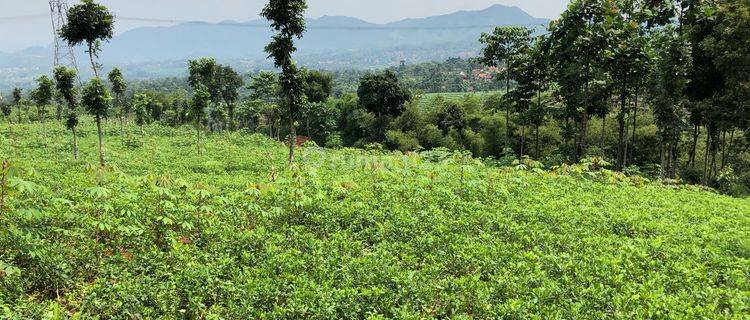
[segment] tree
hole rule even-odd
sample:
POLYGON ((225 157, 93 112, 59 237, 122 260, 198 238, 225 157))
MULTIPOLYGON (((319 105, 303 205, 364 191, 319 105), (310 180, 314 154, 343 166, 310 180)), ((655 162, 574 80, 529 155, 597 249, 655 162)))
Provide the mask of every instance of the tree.
POLYGON ((45 75, 44 75, 36 80, 38 86, 32 91, 31 96, 37 106, 39 119, 43 125, 45 120, 46 107, 52 100, 54 93, 54 83, 52 79, 45 75))
MULTIPOLYGON (((522 52, 527 49, 531 40, 531 36, 532 30, 524 27, 506 27, 496 27, 492 34, 483 33, 479 41, 485 46, 480 53, 480 61, 488 66, 498 67, 504 64, 505 68, 506 95, 510 90, 510 82, 517 66, 516 62, 520 59, 522 52)), ((510 141, 511 132, 510 125, 510 105, 506 105, 506 141, 510 141)))
POLYGON ((65 40, 72 46, 84 43, 87 45, 90 62, 95 75, 98 79, 99 75, 98 72, 99 66, 94 60, 98 57, 101 50, 101 40, 107 41, 112 38, 114 30, 114 17, 105 6, 94 2, 94 0, 82 0, 82 3, 74 6, 68 10, 67 19, 67 24, 62 27, 60 31, 61 38, 65 40))
POLYGON ((218 66, 218 91, 227 108, 228 117, 227 126, 230 129, 235 129, 235 115, 236 103, 239 97, 239 89, 244 86, 244 82, 242 78, 235 70, 228 66, 218 66))
POLYGON ((10 124, 12 124, 11 113, 12 113, 12 109, 11 105, 4 100, 3 100, 1 96, 0 97, 0 112, 8 122, 10 124))
POLYGON ((670 26, 656 32, 653 39, 654 61, 650 89, 650 98, 654 111, 654 117, 659 128, 662 143, 661 160, 665 175, 670 178, 675 178, 677 157, 676 152, 685 124, 684 91, 687 86, 687 75, 690 65, 690 48, 685 40, 674 27, 670 26))
POLYGON ((148 121, 149 116, 148 109, 149 105, 152 104, 151 98, 146 94, 141 93, 135 95, 134 100, 134 105, 135 121, 139 128, 141 139, 141 144, 143 144, 145 137, 143 127, 148 121))
POLYGON ((229 66, 223 66, 217 63, 215 59, 211 58, 201 58, 201 59, 189 61, 189 72, 188 83, 194 90, 201 85, 206 89, 209 94, 212 105, 215 109, 208 110, 209 122, 212 128, 218 126, 224 126, 232 128, 236 101, 239 96, 239 90, 244 84, 240 75, 229 66), (221 109, 222 103, 226 110, 221 109))
POLYGON ((112 87, 112 92, 114 95, 114 107, 119 111, 120 125, 121 138, 124 138, 124 122, 129 112, 127 105, 124 100, 125 92, 127 88, 122 72, 118 68, 114 68, 108 75, 108 79, 112 87))
POLYGON ((316 122, 317 119, 325 114, 329 114, 325 108, 324 102, 331 96, 333 88, 333 78, 330 74, 315 70, 304 70, 305 94, 308 100, 303 109, 302 116, 305 122, 306 134, 308 136, 313 136, 312 131, 316 131, 311 129, 311 122, 316 122))
POLYGON ((102 118, 106 117, 109 108, 110 108, 112 99, 103 82, 99 78, 94 78, 83 88, 82 95, 82 103, 87 112, 95 117, 98 135, 98 142, 99 160, 100 166, 104 167, 106 164, 105 160, 104 139, 104 133, 102 129, 102 118))
POLYGON ((22 89, 18 88, 14 88, 12 92, 12 94, 13 104, 17 107, 18 111, 18 119, 19 125, 22 121, 22 99, 23 101, 22 93, 22 89))
POLYGON ((748 131, 748 123, 750 119, 750 4, 746 1, 726 1, 720 3, 715 14, 716 25, 710 35, 701 44, 711 55, 716 67, 725 83, 716 96, 718 104, 714 109, 718 109, 720 122, 719 126, 723 131, 721 139, 721 166, 723 170, 727 163, 727 158, 731 156, 733 149, 735 131, 740 130, 748 131), (729 142, 725 140, 729 131, 729 142))
POLYGON ((78 159, 78 150, 76 128, 78 124, 77 111, 76 113, 77 105, 75 84, 75 80, 77 76, 75 71, 76 70, 60 66, 55 68, 54 72, 54 76, 57 90, 62 96, 68 107, 68 116, 66 122, 67 129, 71 130, 73 138, 72 141, 74 159, 78 159))
POLYGON ((262 71, 251 78, 251 82, 248 87, 250 91, 249 97, 255 104, 259 106, 259 111, 263 116, 265 124, 268 130, 268 136, 277 138, 274 133, 278 131, 275 124, 279 121, 279 114, 277 105, 281 90, 279 80, 277 75, 271 72, 262 71))
POLYGON ((218 103, 221 98, 219 83, 219 74, 221 66, 216 61, 214 58, 200 58, 200 59, 188 61, 189 74, 188 79, 188 83, 195 91, 201 85, 205 87, 210 96, 211 102, 218 103))
POLYGON ((392 71, 388 70, 378 74, 369 74, 361 78, 357 94, 359 98, 359 105, 376 116, 377 126, 375 129, 375 141, 384 141, 388 124, 392 118, 398 117, 404 111, 404 104, 411 99, 411 94, 407 88, 400 83, 396 75, 392 71))
POLYGON ((54 82, 48 76, 44 75, 37 79, 37 87, 32 91, 31 96, 35 103, 37 107, 38 116, 40 121, 42 125, 42 133, 46 141, 45 122, 46 106, 52 101, 54 93, 54 82))
POLYGON ((301 39, 306 28, 304 16, 307 5, 305 0, 270 0, 261 12, 261 16, 270 21, 272 26, 277 32, 270 43, 266 46, 265 50, 274 61, 275 66, 282 69, 280 80, 280 85, 283 98, 282 102, 289 124, 290 131, 289 138, 289 161, 293 163, 296 135, 296 121, 301 107, 304 103, 304 84, 300 73, 292 58, 292 53, 296 51, 294 44, 294 38, 301 39))
POLYGON ((573 161, 577 162, 586 152, 588 122, 592 114, 596 113, 595 105, 592 100, 591 90, 592 84, 598 79, 602 79, 606 74, 602 67, 603 52, 607 46, 607 38, 604 31, 608 28, 612 19, 606 15, 617 11, 610 8, 611 2, 602 0, 573 0, 559 20, 550 25, 550 39, 551 43, 550 52, 553 74, 558 86, 557 92, 561 97, 564 103, 564 108, 558 116, 565 122, 564 129, 565 135, 573 139, 570 149, 573 161))
POLYGON ((304 74, 305 84, 305 94, 309 102, 316 103, 324 102, 331 96, 333 88, 333 78, 331 74, 315 70, 305 70, 304 74))
POLYGON ((190 116, 194 123, 196 130, 196 145, 199 156, 202 155, 201 142, 201 134, 203 122, 205 119, 207 110, 210 106, 211 100, 210 94, 207 88, 199 83, 195 90, 190 107, 190 116))
POLYGON ((641 23, 638 19, 637 9, 632 2, 623 2, 617 8, 621 14, 608 15, 605 24, 605 30, 603 35, 607 44, 604 54, 605 67, 614 82, 613 86, 620 95, 620 110, 617 117, 618 127, 617 170, 622 170, 628 160, 627 124, 626 119, 629 113, 628 100, 634 101, 635 108, 633 114, 633 137, 635 137, 638 96, 638 90, 647 74, 648 58, 646 54, 646 38, 642 36, 641 23), (635 93, 635 99, 630 98, 635 93))
POLYGON ((544 123, 547 112, 547 108, 542 103, 542 92, 547 89, 548 76, 549 44, 548 39, 544 36, 540 36, 535 38, 532 45, 521 51, 516 59, 516 71, 514 76, 518 86, 507 95, 508 100, 512 101, 516 113, 519 113, 518 122, 521 126, 521 135, 519 141, 520 150, 519 154, 523 158, 526 148, 526 130, 527 126, 533 126, 535 129, 535 148, 538 157, 539 149, 539 127, 544 123))

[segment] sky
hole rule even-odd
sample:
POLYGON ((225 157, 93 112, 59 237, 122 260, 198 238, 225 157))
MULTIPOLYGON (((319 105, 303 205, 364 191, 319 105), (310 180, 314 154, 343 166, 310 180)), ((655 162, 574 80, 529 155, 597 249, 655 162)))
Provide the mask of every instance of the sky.
MULTIPOLYGON (((480 10, 495 4, 518 6, 533 16, 543 18, 556 18, 562 12, 569 0, 308 0, 308 8, 307 16, 315 18, 325 15, 350 16, 377 23, 385 23, 408 18, 418 18, 450 13, 461 10, 480 10)), ((99 0, 104 4, 117 16, 125 17, 219 22, 224 20, 247 21, 257 18, 259 13, 266 1, 262 0, 99 0)), ((0 0, 0 51, 11 52, 34 46, 46 45, 52 42, 52 36, 48 0, 0 0)), ((159 25, 158 23, 126 21, 117 21, 115 33, 119 34, 138 27, 159 25)), ((68 0, 70 5, 77 4, 78 0, 68 0)))

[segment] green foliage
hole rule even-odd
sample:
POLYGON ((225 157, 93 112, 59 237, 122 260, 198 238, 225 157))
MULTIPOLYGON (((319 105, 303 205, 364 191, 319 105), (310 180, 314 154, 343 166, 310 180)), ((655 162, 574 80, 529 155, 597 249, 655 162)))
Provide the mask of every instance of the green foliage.
POLYGON ((83 0, 81 4, 75 5, 68 10, 67 17, 67 23, 60 29, 60 37, 65 40, 72 46, 74 46, 85 43, 87 45, 92 67, 94 72, 98 78, 98 71, 99 67, 94 61, 94 57, 98 57, 102 40, 107 41, 113 37, 114 31, 114 17, 105 6, 97 3, 93 0, 83 0))
POLYGON ((52 79, 45 75, 44 75, 37 79, 37 87, 32 91, 31 96, 37 106, 45 106, 49 104, 52 100, 54 92, 55 84, 52 79))
POLYGON ((207 113, 209 107, 211 102, 211 97, 208 88, 200 84, 196 88, 190 106, 189 113, 189 117, 197 124, 201 124, 205 120, 207 113))
POLYGON ((123 75, 119 68, 113 68, 108 75, 108 79, 112 86, 112 91, 115 95, 119 96, 124 95, 127 88, 123 75))
POLYGON ((380 116, 388 115, 394 117, 400 115, 403 110, 404 103, 411 100, 411 94, 399 81, 395 74, 390 71, 386 71, 378 74, 368 74, 361 79, 357 92, 359 99, 359 104, 368 111, 380 116))
MULTIPOLYGON (((303 163, 287 167, 284 145, 258 135, 225 132, 207 136, 206 155, 198 160, 186 148, 191 142, 187 129, 153 125, 145 127, 151 137, 141 148, 129 148, 113 142, 111 151, 118 155, 105 170, 66 159, 63 139, 52 139, 47 149, 32 143, 42 134, 39 125, 26 125, 17 147, 0 143, 0 153, 12 159, 13 175, 5 189, 12 190, 0 219, 0 317, 14 319, 70 319, 111 318, 175 319, 190 318, 223 319, 269 318, 340 319, 462 319, 545 318, 586 319, 617 318, 650 319, 741 319, 748 313, 750 205, 746 200, 726 197, 698 188, 673 186, 632 179, 608 170, 601 158, 545 172, 531 159, 520 159, 507 168, 493 168, 462 153, 441 149, 419 154, 384 153, 379 150, 301 148, 303 163)), ((95 159, 95 135, 83 134, 81 156, 88 161, 95 159)), ((68 135, 62 127, 53 123, 47 134, 60 138, 68 135)), ((87 116, 80 127, 89 129, 93 122, 87 116)))
POLYGON ((84 108, 88 113, 97 117, 105 117, 111 105, 111 97, 103 82, 98 77, 90 80, 88 84, 83 88, 82 93, 81 102, 84 108))

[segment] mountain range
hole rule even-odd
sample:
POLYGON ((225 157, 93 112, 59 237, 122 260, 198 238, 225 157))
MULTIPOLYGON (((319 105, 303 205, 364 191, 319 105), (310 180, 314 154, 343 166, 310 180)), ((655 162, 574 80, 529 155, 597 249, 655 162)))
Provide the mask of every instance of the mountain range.
MULTIPOLYGON (((307 20, 307 31, 297 45, 299 49, 296 56, 300 63, 313 67, 332 69, 353 68, 373 68, 396 64, 403 60, 415 62, 475 54, 479 46, 477 40, 482 32, 490 31, 494 26, 519 25, 540 29, 549 23, 548 19, 535 18, 517 7, 497 5, 479 11, 461 11, 445 15, 416 19, 408 19, 385 24, 377 24, 350 17, 330 16, 307 20)), ((255 20, 246 22, 226 21, 218 23, 188 22, 166 27, 143 27, 126 32, 103 44, 100 62, 106 67, 121 66, 127 75, 143 78, 179 75, 183 73, 186 59, 209 56, 241 68, 245 71, 271 67, 263 50, 273 34, 266 20, 255 20)), ((43 73, 50 69, 53 55, 53 46, 43 47, 34 47, 14 53, 0 53, 0 87, 13 82, 28 82, 32 74, 43 73)), ((76 48, 78 63, 82 71, 88 70, 83 48, 76 48)))

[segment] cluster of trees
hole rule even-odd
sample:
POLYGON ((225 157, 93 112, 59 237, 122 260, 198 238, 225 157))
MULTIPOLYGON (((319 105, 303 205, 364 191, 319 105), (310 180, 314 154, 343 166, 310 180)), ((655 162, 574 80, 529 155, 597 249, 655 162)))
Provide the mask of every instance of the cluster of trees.
MULTIPOLYGON (((133 118, 140 127, 154 121, 173 126, 195 125, 199 153, 201 133, 235 129, 258 132, 289 143, 291 162, 297 135, 305 135, 321 145, 362 147, 374 144, 406 151, 443 147, 456 150, 468 150, 478 157, 528 157, 575 163, 585 157, 598 156, 613 160, 617 170, 632 170, 632 166, 660 165, 663 178, 689 177, 692 182, 712 183, 746 149, 750 114, 750 3, 739 1, 707 1, 575 0, 544 35, 522 27, 499 27, 478 39, 483 46, 480 56, 472 61, 453 59, 445 63, 393 68, 380 72, 349 74, 330 74, 298 67, 292 58, 294 43, 306 31, 303 16, 307 4, 301 0, 270 1, 261 14, 270 21, 277 33, 265 50, 281 72, 259 72, 248 78, 210 58, 189 61, 186 85, 179 85, 180 79, 171 79, 165 90, 141 83, 131 89, 116 68, 108 76, 109 87, 98 76, 98 43, 111 37, 111 15, 103 7, 88 0, 70 10, 69 22, 62 34, 71 44, 84 43, 89 47, 91 65, 97 76, 84 86, 79 99, 74 71, 56 68, 53 79, 41 77, 31 96, 43 123, 46 106, 56 99, 68 105, 67 122, 74 139, 79 104, 100 123, 103 118, 118 117, 122 128, 133 118), (460 70, 470 73, 477 69, 499 71, 493 84, 485 89, 504 89, 487 97, 469 96, 461 100, 436 98, 428 107, 419 103, 419 92, 438 90, 452 81, 461 84, 460 70), (413 75, 434 81, 415 81, 413 75), (351 89, 334 92, 344 84, 351 89)), ((10 119, 12 104, 20 109, 30 104, 18 89, 12 93, 11 103, 2 103, 1 112, 10 119)), ((103 137, 100 129, 100 162, 104 164, 103 137)), ((57 119, 63 115, 58 106, 57 119)))
POLYGON ((531 37, 531 30, 515 27, 498 28, 491 34, 484 34, 480 41, 485 45, 480 60, 489 65, 501 65, 505 67, 508 92, 502 105, 506 112, 507 137, 514 135, 513 125, 522 128, 515 148, 520 155, 524 154, 525 127, 537 127, 550 118, 563 122, 563 133, 569 160, 574 162, 591 153, 592 145, 589 122, 598 117, 603 122, 597 153, 612 156, 619 171, 631 164, 639 150, 633 150, 639 113, 651 112, 659 135, 659 158, 666 177, 675 178, 680 170, 695 169, 699 136, 705 135, 706 147, 703 175, 703 183, 713 180, 723 167, 736 132, 748 130, 747 85, 750 81, 748 58, 750 40, 747 29, 749 4, 745 1, 718 1, 676 0, 654 1, 610 0, 578 0, 572 2, 559 19, 551 24, 547 34, 531 37), (618 137, 615 149, 605 145, 606 120, 611 113, 616 113, 618 137), (687 163, 679 164, 681 153, 688 153, 687 163), (516 89, 509 90, 511 79, 517 83, 516 89), (689 146, 685 149, 685 139, 691 139, 689 146), (541 98, 547 92, 552 94, 546 99, 541 98), (719 166, 717 155, 722 159, 719 166))

